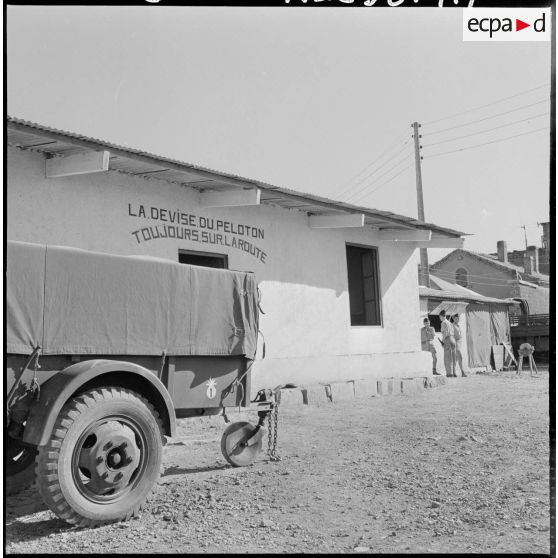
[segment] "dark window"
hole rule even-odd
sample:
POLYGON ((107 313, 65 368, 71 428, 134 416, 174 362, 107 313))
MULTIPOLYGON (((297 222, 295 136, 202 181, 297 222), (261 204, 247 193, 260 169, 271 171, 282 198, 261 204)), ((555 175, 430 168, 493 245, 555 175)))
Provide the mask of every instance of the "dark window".
POLYGON ((348 277, 348 286, 350 307, 351 325, 381 325, 380 299, 379 295, 377 249, 356 246, 346 245, 348 277))
POLYGON ((194 251, 179 250, 178 261, 180 263, 199 266, 217 268, 228 269, 228 259, 227 255, 218 254, 194 251))

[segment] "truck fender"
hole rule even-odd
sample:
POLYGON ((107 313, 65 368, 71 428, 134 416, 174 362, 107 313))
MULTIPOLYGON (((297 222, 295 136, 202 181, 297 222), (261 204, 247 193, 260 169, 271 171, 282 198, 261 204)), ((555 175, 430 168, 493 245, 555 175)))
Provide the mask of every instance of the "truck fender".
POLYGON ((174 408, 171 397, 162 382, 152 372, 141 366, 129 362, 104 359, 94 359, 70 365, 41 385, 39 399, 32 403, 23 436, 22 441, 36 446, 45 445, 48 441, 57 418, 63 406, 76 392, 95 387, 106 385, 114 385, 130 388, 144 396, 154 405, 161 416, 164 427, 164 435, 174 436, 176 425, 174 408), (106 376, 106 384, 102 382, 102 376, 106 376))

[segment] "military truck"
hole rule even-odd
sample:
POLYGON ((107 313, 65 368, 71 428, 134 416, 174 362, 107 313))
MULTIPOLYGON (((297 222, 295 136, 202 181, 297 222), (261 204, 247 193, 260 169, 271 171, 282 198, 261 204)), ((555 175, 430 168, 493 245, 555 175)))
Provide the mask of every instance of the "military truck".
MULTIPOLYGON (((128 519, 139 511, 159 477, 165 437, 174 435, 176 419, 224 413, 227 407, 250 407, 251 368, 257 349, 259 313, 257 287, 254 274, 192 266, 152 257, 111 255, 73 248, 8 241, 6 257, 7 428, 6 489, 10 495, 35 481, 47 506, 64 521, 81 526, 95 526, 128 519)), ((272 392, 264 390, 257 396, 258 423, 236 422, 227 426, 220 444, 227 461, 236 467, 253 463, 261 449, 264 421, 274 407, 272 392)))

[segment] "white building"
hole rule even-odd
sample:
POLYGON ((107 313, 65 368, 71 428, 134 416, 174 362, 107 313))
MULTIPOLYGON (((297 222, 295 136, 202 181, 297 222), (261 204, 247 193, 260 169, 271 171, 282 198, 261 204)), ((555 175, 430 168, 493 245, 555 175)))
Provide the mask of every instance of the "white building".
POLYGON ((419 247, 459 248, 463 245, 462 233, 387 212, 342 203, 203 168, 8 117, 7 239, 70 246, 91 250, 128 255, 143 254, 177 261, 255 272, 261 291, 261 331, 265 340, 265 358, 259 358, 254 367, 252 390, 294 381, 297 385, 365 378, 425 376, 431 374, 431 355, 421 351, 419 293, 414 252, 419 247))

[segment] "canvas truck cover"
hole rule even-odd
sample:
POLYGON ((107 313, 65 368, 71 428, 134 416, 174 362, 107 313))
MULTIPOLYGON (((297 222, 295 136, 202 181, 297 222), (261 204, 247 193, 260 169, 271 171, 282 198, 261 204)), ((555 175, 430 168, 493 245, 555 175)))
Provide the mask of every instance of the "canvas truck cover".
POLYGON ((43 354, 152 355, 232 355, 255 356, 258 330, 257 288, 254 274, 186 265, 166 260, 139 256, 121 256, 92 252, 74 248, 7 241, 6 309, 8 353, 29 354, 39 345, 43 354))

